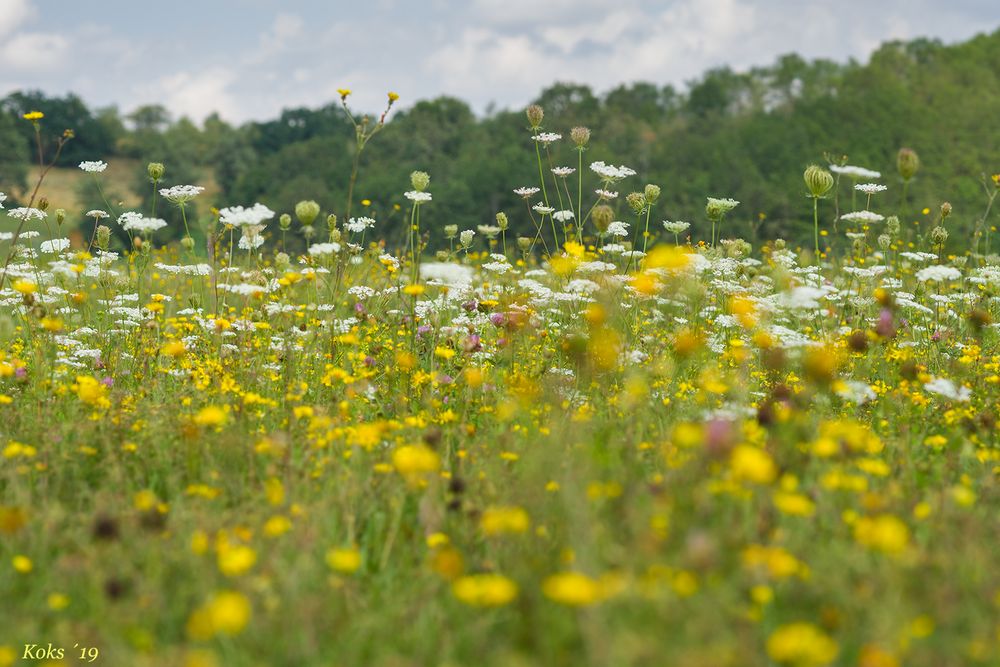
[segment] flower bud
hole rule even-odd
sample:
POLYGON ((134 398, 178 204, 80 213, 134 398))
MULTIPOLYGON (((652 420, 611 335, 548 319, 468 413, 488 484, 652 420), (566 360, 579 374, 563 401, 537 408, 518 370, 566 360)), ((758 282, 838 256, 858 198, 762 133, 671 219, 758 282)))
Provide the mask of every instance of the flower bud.
POLYGON ((536 104, 532 104, 526 108, 526 115, 532 130, 536 130, 540 128, 544 115, 544 111, 542 107, 536 104))
POLYGON ((896 216, 891 216, 886 219, 886 230, 892 237, 898 236, 901 228, 901 224, 899 218, 896 216))
POLYGON ((610 205, 602 204, 595 207, 592 213, 592 219, 596 228, 602 233, 606 232, 610 224, 613 220, 614 212, 610 205))
POLYGON ((454 239, 458 234, 458 225, 453 224, 449 224, 444 226, 444 231, 446 239, 454 239))
POLYGON ((812 197, 817 198, 822 197, 827 194, 834 184, 834 179, 830 172, 817 165, 810 165, 803 174, 804 180, 812 197))
POLYGON ((952 205, 948 202, 944 202, 941 204, 940 211, 942 221, 950 215, 952 211, 952 205))
POLYGON ((36 208, 44 212, 48 209, 50 204, 49 200, 46 196, 42 196, 37 203, 36 208))
POLYGON ((473 230, 465 230, 461 232, 459 237, 461 245, 467 249, 472 244, 475 233, 473 230))
POLYGON ((186 236, 181 239, 181 244, 184 249, 190 252, 194 249, 195 243, 194 239, 190 236, 186 236))
POLYGON ((438 250, 435 254, 436 259, 440 262, 444 262, 448 260, 449 256, 448 251, 444 250, 438 250))
POLYGON ((65 220, 66 214, 65 209, 59 208, 55 210, 55 218, 58 225, 62 225, 65 220))
POLYGON ((947 230, 941 226, 936 226, 930 230, 930 239, 934 245, 943 245, 947 240, 949 235, 947 230))
POLYGON ((651 205, 655 203, 661 194, 661 189, 659 186, 652 184, 647 184, 644 189, 644 195, 646 203, 651 205))
POLYGON ((915 175, 919 168, 920 162, 917 153, 911 149, 903 147, 899 151, 897 157, 897 167, 900 174, 904 181, 909 181, 915 175))
POLYGON ((99 225, 96 231, 96 243, 99 249, 106 252, 110 246, 111 229, 104 225, 99 225))
POLYGON ((532 243, 532 239, 524 236, 517 237, 517 243, 518 247, 523 253, 527 253, 531 249, 532 243))
POLYGON ((164 164, 156 162, 150 162, 147 166, 147 173, 151 181, 155 183, 159 182, 163 177, 165 172, 165 168, 164 164))
POLYGON ((633 192, 626 196, 626 201, 636 214, 640 213, 645 209, 647 204, 645 196, 643 193, 633 192))
POLYGON ((287 253, 283 252, 279 252, 275 257, 274 263, 276 268, 282 271, 286 271, 290 266, 290 257, 287 253))
POLYGON ((413 171, 410 176, 412 188, 418 192, 423 192, 428 187, 430 180, 429 174, 423 171, 413 171))
POLYGON ((497 212, 496 217, 497 225, 501 231, 505 231, 508 228, 509 224, 508 218, 504 212, 497 212))
POLYGON ((329 230, 329 240, 332 242, 340 242, 342 235, 341 230, 337 229, 338 228, 334 228, 329 230))
POLYGON ((289 214, 285 213, 279 217, 279 226, 282 231, 287 231, 291 228, 292 219, 289 214))
POLYGON ((336 227, 338 220, 337 216, 332 213, 327 216, 327 221, 328 229, 333 231, 336 227))
POLYGON ((880 248, 884 251, 888 251, 891 246, 892 242, 891 236, 887 234, 883 234, 878 237, 877 242, 880 248))
POLYGON ((570 134, 571 139, 577 147, 582 148, 586 146, 589 143, 591 132, 588 127, 578 126, 571 129, 570 134))
POLYGON ((308 226, 312 224, 320 213, 320 207, 318 203, 311 200, 304 200, 297 203, 295 207, 295 215, 303 225, 308 226))

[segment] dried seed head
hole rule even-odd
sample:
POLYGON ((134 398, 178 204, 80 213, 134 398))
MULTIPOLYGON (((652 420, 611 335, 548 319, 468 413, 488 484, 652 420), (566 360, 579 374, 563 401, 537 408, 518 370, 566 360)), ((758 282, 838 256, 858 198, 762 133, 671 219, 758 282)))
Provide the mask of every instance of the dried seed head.
POLYGON ((544 111, 542 107, 536 104, 532 104, 526 108, 526 115, 532 130, 536 130, 540 128, 542 122, 544 117, 544 111))

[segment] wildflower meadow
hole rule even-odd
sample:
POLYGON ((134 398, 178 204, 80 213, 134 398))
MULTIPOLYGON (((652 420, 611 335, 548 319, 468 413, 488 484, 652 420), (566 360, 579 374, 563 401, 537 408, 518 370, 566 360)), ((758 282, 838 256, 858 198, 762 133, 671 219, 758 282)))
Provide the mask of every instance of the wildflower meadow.
MULTIPOLYGON (((221 667, 233 665, 648 666, 928 667, 1000 664, 1000 444, 996 430, 1000 401, 1000 261, 994 221, 1000 174, 969 177, 982 205, 973 233, 957 232, 949 202, 918 210, 919 152, 902 146, 885 174, 816 148, 814 164, 783 167, 803 176, 789 196, 811 223, 806 236, 750 241, 740 201, 706 190, 703 213, 687 221, 668 218, 671 183, 648 183, 627 156, 591 155, 592 133, 535 104, 526 109, 518 142, 530 149, 529 181, 500 184, 521 203, 476 224, 439 218, 436 174, 419 170, 395 185, 404 202, 390 219, 371 214, 355 184, 399 98, 390 92, 380 115, 358 115, 341 88, 341 111, 354 128, 352 172, 342 201, 301 199, 292 210, 273 210, 263 203, 210 201, 203 185, 175 181, 169 161, 147 165, 148 206, 73 210, 38 194, 74 131, 49 126, 43 108, 22 115, 38 144, 37 181, 0 213, 0 664, 221 667)), ((95 156, 78 166, 104 193, 108 164, 95 156)))

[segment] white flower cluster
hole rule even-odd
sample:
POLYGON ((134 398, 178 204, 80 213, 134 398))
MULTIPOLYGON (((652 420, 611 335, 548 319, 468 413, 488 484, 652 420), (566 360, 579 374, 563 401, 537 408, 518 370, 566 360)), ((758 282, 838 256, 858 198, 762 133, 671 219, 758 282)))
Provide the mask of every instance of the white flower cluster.
POLYGON ((840 166, 831 164, 830 171, 834 173, 850 177, 856 179, 876 179, 881 177, 881 172, 871 170, 861 167, 848 165, 840 166))
POLYGON ((924 282, 942 282, 960 279, 963 274, 957 268, 941 265, 933 265, 920 270, 916 274, 917 279, 924 282))
POLYGON ((590 169, 607 181, 617 181, 636 174, 636 171, 624 165, 620 166, 609 165, 601 161, 591 163, 590 169))
POLYGON ((360 233, 369 228, 373 228, 375 224, 375 219, 368 217, 359 217, 357 218, 351 218, 345 225, 345 229, 353 233, 360 233))
POLYGON ((189 201, 203 192, 205 188, 201 186, 189 185, 179 185, 168 188, 159 189, 159 194, 172 202, 180 204, 189 201))
POLYGON ((147 218, 138 212, 130 211, 121 214, 118 219, 118 222, 125 231, 136 231, 146 233, 150 233, 167 226, 167 221, 157 218, 147 218))
POLYGON ((871 224, 883 221, 885 216, 869 211, 857 211, 846 213, 840 216, 840 219, 849 222, 871 224))
POLYGON ((275 212, 264 205, 256 202, 252 207, 246 208, 242 206, 227 207, 220 211, 220 222, 226 225, 234 227, 242 227, 263 226, 266 221, 274 218, 275 212))
POLYGON ((102 161, 84 161, 79 163, 79 168, 85 172, 92 173, 100 173, 106 170, 108 164, 102 161))

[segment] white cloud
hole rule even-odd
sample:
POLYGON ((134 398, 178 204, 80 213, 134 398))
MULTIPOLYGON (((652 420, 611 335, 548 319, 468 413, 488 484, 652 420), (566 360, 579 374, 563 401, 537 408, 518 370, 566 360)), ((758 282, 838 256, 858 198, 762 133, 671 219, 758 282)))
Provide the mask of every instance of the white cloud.
POLYGON ((17 29, 20 25, 33 16, 34 10, 27 0, 0 0, 0 37, 3 37, 17 29))
POLYGON ((138 96, 147 104, 164 104, 175 116, 186 116, 196 121, 200 121, 215 111, 226 118, 242 118, 247 114, 229 88, 237 78, 235 72, 223 67, 213 67, 198 72, 182 71, 159 78, 153 85, 142 88, 138 96))

